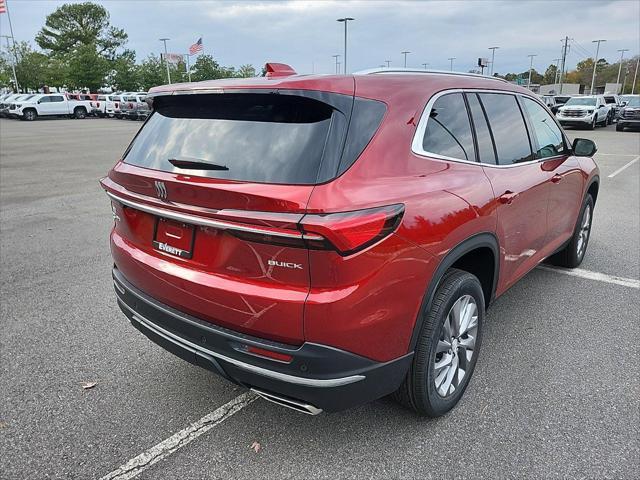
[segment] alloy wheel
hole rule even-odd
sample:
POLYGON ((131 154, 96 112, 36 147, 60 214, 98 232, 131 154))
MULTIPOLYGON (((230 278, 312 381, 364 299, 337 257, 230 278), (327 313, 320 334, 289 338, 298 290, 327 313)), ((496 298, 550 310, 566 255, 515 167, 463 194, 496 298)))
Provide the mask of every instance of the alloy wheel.
POLYGON ((434 383, 439 396, 446 397, 454 393, 462 384, 466 374, 469 371, 474 354, 478 327, 478 308, 475 299, 469 295, 464 295, 454 303, 443 323, 436 351, 434 363, 434 383))
POLYGON ((578 258, 580 258, 584 255, 587 243, 589 237, 591 221, 591 207, 587 204, 585 208, 581 222, 580 227, 578 234, 577 245, 576 249, 578 258))

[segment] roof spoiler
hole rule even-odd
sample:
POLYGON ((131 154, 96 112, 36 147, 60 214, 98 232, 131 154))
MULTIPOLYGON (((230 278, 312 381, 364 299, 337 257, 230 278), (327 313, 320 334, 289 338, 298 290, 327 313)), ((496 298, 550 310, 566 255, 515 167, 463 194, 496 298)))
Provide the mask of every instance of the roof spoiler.
POLYGON ((284 77, 296 75, 297 73, 292 67, 286 64, 280 63, 265 63, 265 77, 269 78, 284 77))

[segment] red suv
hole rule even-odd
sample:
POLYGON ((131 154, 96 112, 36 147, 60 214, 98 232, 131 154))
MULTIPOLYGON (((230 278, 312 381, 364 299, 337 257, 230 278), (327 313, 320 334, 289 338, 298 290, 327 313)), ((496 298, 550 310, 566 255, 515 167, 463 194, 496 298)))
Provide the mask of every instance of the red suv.
POLYGON ((174 354, 249 388, 272 401, 308 413, 340 410, 390 394, 422 415, 438 416, 452 408, 463 394, 477 361, 486 306, 545 258, 565 267, 579 266, 585 253, 599 185, 594 142, 577 138, 572 146, 550 112, 533 93, 498 79, 467 74, 383 70, 345 76, 297 76, 287 65, 267 64, 267 77, 167 85, 150 90, 154 110, 121 158, 101 183, 111 200, 115 223, 110 237, 118 305, 138 330, 174 354))

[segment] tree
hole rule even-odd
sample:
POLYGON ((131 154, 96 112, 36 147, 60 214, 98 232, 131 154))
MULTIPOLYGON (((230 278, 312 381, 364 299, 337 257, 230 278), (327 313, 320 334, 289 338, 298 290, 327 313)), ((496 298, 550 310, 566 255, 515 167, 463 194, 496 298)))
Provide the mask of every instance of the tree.
POLYGON ((552 64, 550 64, 545 71, 543 79, 543 83, 546 84, 554 84, 557 76, 557 69, 556 65, 552 64))
POLYGON ((249 78, 256 77, 256 72, 255 68, 251 65, 247 64, 243 65, 241 65, 237 72, 236 71, 238 77, 245 78, 249 78))
POLYGON ((140 83, 140 69, 135 62, 135 51, 127 50, 113 61, 111 67, 112 69, 107 78, 107 83, 117 90, 124 91, 134 91, 138 90, 140 83))
POLYGON ((98 53, 95 43, 77 47, 75 54, 70 56, 68 64, 69 65, 68 76, 69 86, 78 89, 89 89, 89 91, 95 92, 103 86, 110 67, 109 62, 98 53))
POLYGON ((110 25, 110 19, 108 11, 102 6, 89 2, 73 4, 64 4, 47 17, 45 25, 36 36, 36 41, 42 49, 50 51, 55 55, 72 53, 83 46, 94 45, 97 53, 110 59, 114 59, 117 49, 125 44, 128 37, 124 30, 116 28, 110 25))

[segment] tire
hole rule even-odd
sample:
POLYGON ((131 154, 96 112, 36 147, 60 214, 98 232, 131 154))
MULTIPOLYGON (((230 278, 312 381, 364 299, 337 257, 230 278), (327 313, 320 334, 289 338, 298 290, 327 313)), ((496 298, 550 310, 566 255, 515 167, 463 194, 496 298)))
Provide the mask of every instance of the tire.
POLYGON ((619 132, 624 131, 624 126, 622 125, 618 122, 617 124, 616 122, 616 131, 619 132))
POLYGON ((23 111, 22 119, 26 121, 34 121, 37 117, 38 115, 36 110, 32 109, 27 109, 23 111))
POLYGON ((613 115, 609 114, 611 115, 608 115, 606 125, 612 125, 613 123, 613 115))
POLYGON ((481 335, 485 312, 484 295, 480 282, 473 274, 457 269, 450 269, 443 277, 434 295, 431 309, 425 313, 413 360, 401 387, 392 396, 399 403, 421 415, 435 417, 443 415, 455 406, 462 396, 473 373, 481 344, 481 335), (472 326, 456 338, 456 329, 455 312, 460 306, 469 313, 468 317, 463 314, 462 319, 469 318, 467 324, 472 326), (464 344, 473 346, 473 350, 464 348, 464 344), (466 367, 463 371, 457 367, 462 364, 466 367), (448 367, 445 362, 450 362, 448 367))
POLYGON ((559 266, 569 268, 575 268, 579 266, 583 260, 587 249, 593 217, 594 203, 593 199, 590 194, 587 194, 583 205, 580 211, 573 234, 568 244, 560 251, 550 257, 550 263, 559 266))
POLYGON ((595 114, 592 122, 588 127, 589 130, 595 130, 596 126, 596 117, 595 114))
POLYGON ((87 114, 87 112, 85 108, 83 107, 76 107, 74 110, 74 117, 77 119, 82 119, 86 118, 87 114))

